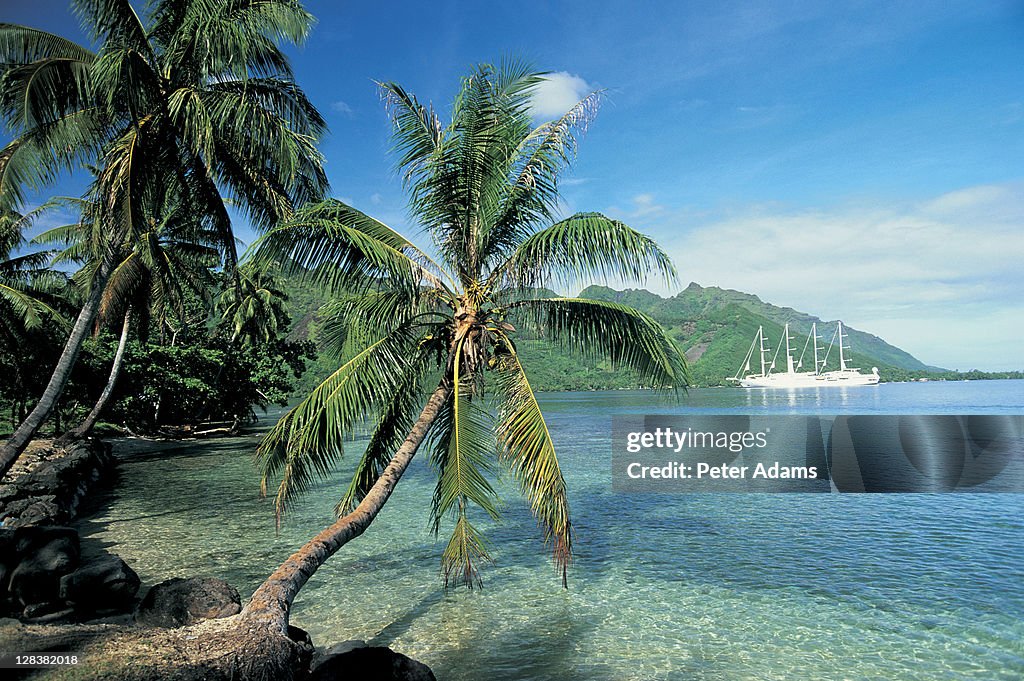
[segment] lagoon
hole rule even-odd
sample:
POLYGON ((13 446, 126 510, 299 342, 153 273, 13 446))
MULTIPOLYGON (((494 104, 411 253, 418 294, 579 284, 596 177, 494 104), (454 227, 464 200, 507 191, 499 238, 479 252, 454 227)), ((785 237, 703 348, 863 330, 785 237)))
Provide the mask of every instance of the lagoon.
MULTIPOLYGON (((444 592, 438 562, 446 538, 433 539, 426 520, 434 478, 424 456, 415 461, 380 517, 362 537, 346 546, 316 574, 297 599, 291 622, 310 631, 319 646, 353 638, 388 646, 428 663, 440 679, 638 679, 722 681, 741 679, 1019 679, 1024 677, 1024 495, 991 494, 808 495, 758 494, 625 495, 611 491, 611 415, 629 413, 767 413, 848 414, 887 413, 1024 413, 1024 380, 920 383, 791 392, 732 389, 694 389, 674 405, 646 392, 552 393, 541 398, 569 487, 576 530, 576 560, 563 591, 525 504, 509 492, 502 524, 486 526, 495 562, 483 571, 484 589, 444 592)), ((344 492, 346 466, 302 501, 275 534, 272 501, 260 499, 250 457, 259 433, 247 436, 158 446, 118 443, 125 454, 119 483, 79 523, 87 547, 107 546, 137 569, 145 587, 173 576, 212 575, 231 581, 246 597, 288 553, 331 520, 333 505, 344 492)), ((351 464, 360 451, 356 440, 346 456, 351 464)))

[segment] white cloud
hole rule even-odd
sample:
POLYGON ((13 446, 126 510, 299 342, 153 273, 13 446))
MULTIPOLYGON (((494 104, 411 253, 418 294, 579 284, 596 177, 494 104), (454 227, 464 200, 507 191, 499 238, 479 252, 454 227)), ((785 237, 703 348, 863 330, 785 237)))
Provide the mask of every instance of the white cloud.
POLYGON ((536 88, 531 103, 531 112, 534 117, 547 119, 560 116, 570 109, 585 97, 596 89, 582 78, 564 71, 548 74, 536 88))
POLYGON ((584 178, 568 177, 560 180, 560 186, 579 186, 585 184, 590 181, 589 178, 584 178))
POLYGON ((1019 337, 1024 327, 1024 274, 1019 266, 1024 248, 1024 185, 972 186, 916 205, 789 212, 773 209, 752 209, 743 214, 704 224, 666 243, 683 280, 747 291, 777 305, 789 306, 829 319, 840 318, 858 328, 878 334, 928 363, 959 368, 1024 368, 1019 337))
POLYGON ((628 214, 629 218, 635 220, 658 215, 664 212, 664 206, 656 203, 654 195, 649 193, 642 193, 631 198, 635 208, 628 214))
POLYGON ((370 196, 370 202, 374 205, 379 205, 382 203, 383 199, 382 195, 379 193, 375 193, 370 196))
POLYGON ((330 107, 333 112, 343 114, 347 116, 352 116, 354 112, 350 105, 344 101, 339 100, 331 103, 330 107))

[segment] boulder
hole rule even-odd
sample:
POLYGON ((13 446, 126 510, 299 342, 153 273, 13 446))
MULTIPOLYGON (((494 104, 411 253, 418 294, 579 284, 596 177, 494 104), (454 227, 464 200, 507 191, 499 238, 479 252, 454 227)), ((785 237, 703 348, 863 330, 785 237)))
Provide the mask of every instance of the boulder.
POLYGON ((20 495, 20 491, 16 485, 12 484, 0 484, 0 504, 11 500, 20 495))
POLYGON ((5 516, 14 517, 20 516, 21 513, 33 503, 33 498, 29 497, 30 498, 18 498, 11 501, 4 506, 4 512, 5 516))
POLYGON ((80 614, 117 610, 126 610, 131 606, 140 587, 140 580, 135 571, 116 555, 107 555, 99 559, 82 566, 60 579, 60 597, 78 610, 80 614))
POLYGON ((318 650, 317 666, 324 660, 330 657, 343 654, 355 649, 369 647, 365 640, 350 639, 333 645, 325 649, 318 650))
POLYGON ((297 647, 297 667, 302 670, 307 671, 310 669, 316 650, 311 637, 307 631, 293 625, 289 625, 287 631, 288 638, 295 642, 297 647))
POLYGON ((17 562, 16 559, 17 554, 16 549, 17 540, 16 531, 12 528, 0 527, 0 565, 7 565, 12 567, 17 562))
POLYGON ((54 601, 50 602, 32 604, 25 607, 22 613, 22 619, 27 622, 35 624, 42 624, 55 622, 67 619, 74 614, 74 609, 66 607, 62 601, 54 601))
POLYGON ((20 527, 50 525, 54 525, 67 520, 69 515, 57 504, 55 495, 46 495, 39 497, 33 497, 29 499, 30 503, 20 514, 17 520, 8 524, 12 527, 20 527))
POLYGON ((385 647, 357 647, 346 652, 324 656, 310 674, 309 681, 436 681, 435 676, 427 665, 385 647))
POLYGON ((191 579, 175 578, 159 583, 151 588, 135 611, 135 621, 144 626, 172 628, 192 624, 200 620, 226 617, 239 613, 241 609, 241 600, 237 591, 226 582, 217 578, 196 577, 191 579))
POLYGON ((15 530, 14 552, 22 558, 10 573, 9 592, 24 606, 54 602, 59 600, 60 577, 77 569, 80 555, 79 537, 75 529, 59 527, 25 527, 15 530))

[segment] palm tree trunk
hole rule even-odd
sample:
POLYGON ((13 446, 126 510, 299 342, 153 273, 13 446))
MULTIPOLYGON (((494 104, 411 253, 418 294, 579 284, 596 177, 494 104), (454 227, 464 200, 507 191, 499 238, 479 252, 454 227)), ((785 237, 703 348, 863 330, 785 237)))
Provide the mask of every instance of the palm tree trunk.
POLYGON ((242 620, 264 630, 269 629, 286 636, 290 606, 300 590, 320 566, 345 544, 363 533, 383 507, 451 393, 451 387, 444 380, 432 394, 410 432, 374 485, 355 509, 322 531, 287 559, 255 592, 241 615, 242 620))
POLYGON ((129 307, 125 313, 122 330, 108 380, 99 398, 91 411, 81 424, 66 434, 66 438, 81 438, 91 431, 110 398, 118 378, 122 364, 125 350, 129 336, 131 320, 131 308, 129 307))
POLYGON ((52 412, 69 379, 83 342, 88 335, 100 305, 101 298, 111 267, 109 262, 104 262, 100 267, 88 297, 77 318, 57 364, 40 400, 7 441, 0 445, 0 478, 7 472, 52 412))

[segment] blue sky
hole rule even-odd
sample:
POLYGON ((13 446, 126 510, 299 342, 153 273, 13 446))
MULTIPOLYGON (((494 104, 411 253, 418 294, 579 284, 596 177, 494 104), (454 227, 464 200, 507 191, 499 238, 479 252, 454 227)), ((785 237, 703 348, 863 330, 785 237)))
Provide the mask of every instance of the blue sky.
MULTIPOLYGON (((583 142, 575 169, 563 185, 566 211, 601 210, 655 236, 674 257, 682 280, 749 291, 765 299, 874 332, 931 364, 958 368, 1007 369, 1024 367, 1021 351, 1024 331, 1024 160, 1024 4, 1017 2, 814 2, 794 2, 307 3, 320 22, 305 46, 291 51, 298 80, 329 121, 331 133, 323 146, 334 194, 410 233, 401 187, 388 156, 388 124, 372 80, 394 80, 446 112, 459 78, 473 63, 515 54, 554 74, 537 101, 538 110, 552 113, 597 87, 608 92, 601 111, 583 142)), ((64 2, 1 3, 0 18, 81 38, 77 25, 64 2)), ((653 280, 645 285, 663 294, 676 293, 653 280)))

